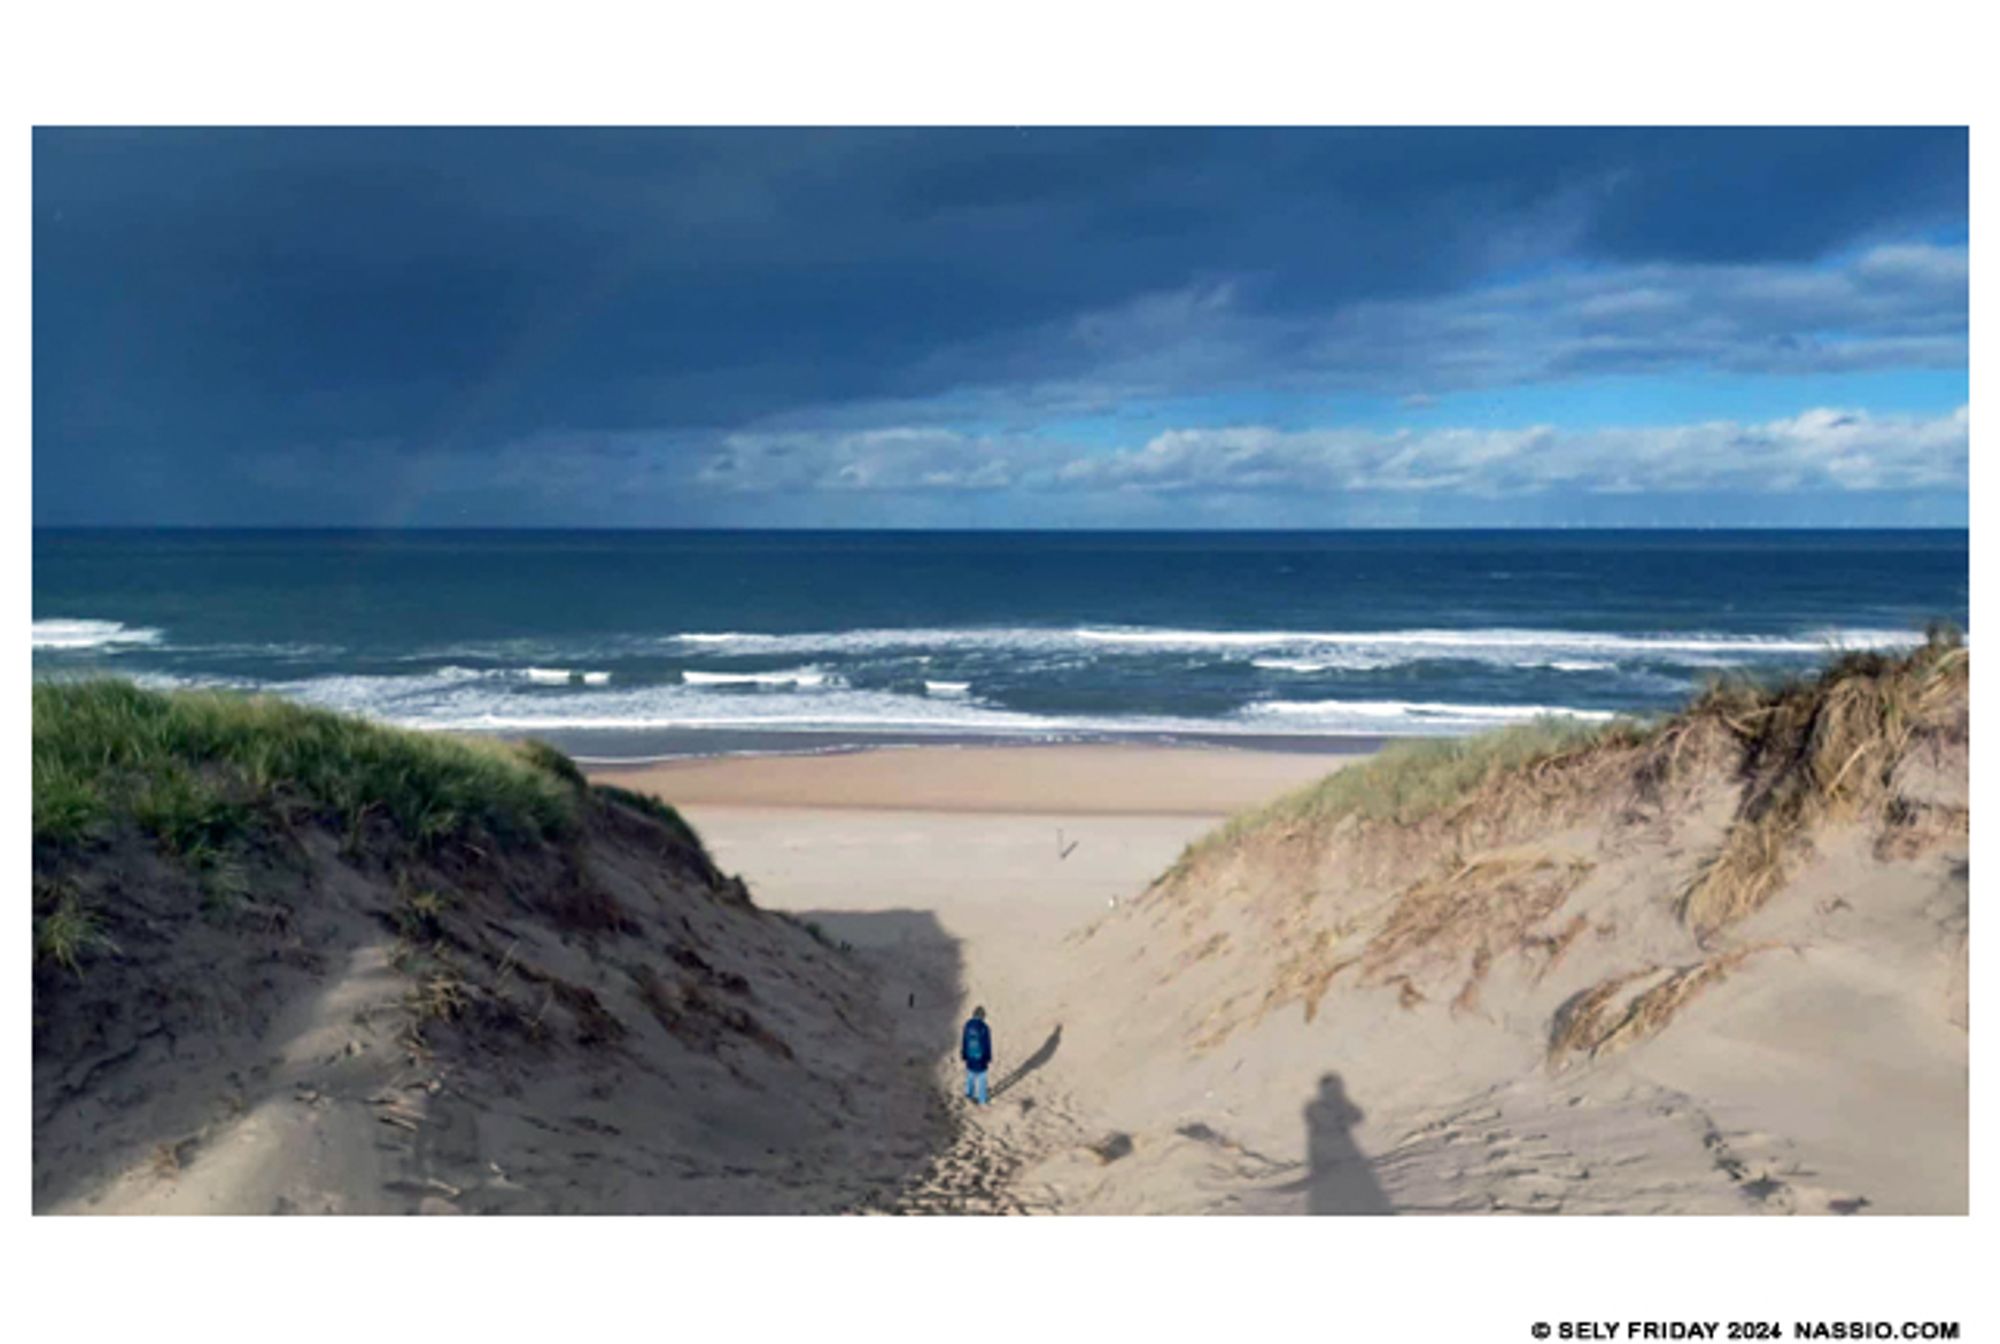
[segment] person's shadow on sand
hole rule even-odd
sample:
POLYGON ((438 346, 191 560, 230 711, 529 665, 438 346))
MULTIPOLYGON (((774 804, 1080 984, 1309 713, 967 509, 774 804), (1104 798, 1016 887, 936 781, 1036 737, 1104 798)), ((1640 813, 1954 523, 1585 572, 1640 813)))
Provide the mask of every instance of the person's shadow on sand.
POLYGON ((1055 1054, 1060 1046, 1062 1031, 1061 1024, 1057 1024, 1051 1033, 1032 1055, 1004 1078, 993 1088, 992 1097, 997 1098, 1033 1072, 1044 1066, 1055 1054))
POLYGON ((1365 1115, 1349 1101, 1338 1073, 1323 1074, 1316 1097, 1303 1109, 1308 1143, 1307 1212, 1314 1214, 1394 1214, 1391 1203, 1375 1179, 1370 1162, 1355 1143, 1351 1130, 1365 1115))

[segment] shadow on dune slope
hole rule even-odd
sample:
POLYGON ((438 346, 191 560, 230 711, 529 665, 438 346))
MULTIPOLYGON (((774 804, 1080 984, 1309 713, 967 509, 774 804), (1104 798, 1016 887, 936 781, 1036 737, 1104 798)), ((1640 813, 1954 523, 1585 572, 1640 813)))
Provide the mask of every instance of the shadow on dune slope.
MULTIPOLYGON (((1906 654, 1842 653, 1817 674, 1776 685, 1720 682, 1672 717, 1599 726, 1539 722, 1476 738, 1406 743, 1238 818, 1196 841, 1160 879, 1070 942, 1076 996, 1064 1011, 1079 1051, 1116 1039, 1092 1061, 1091 1084, 1123 1099, 1126 1128, 1239 1134, 1268 1148, 1284 1170, 1241 1206, 1326 1213, 1489 1210, 1684 1213, 1778 1211, 1781 1184, 1796 1212, 1851 1212, 1864 1191, 1877 1211, 1963 1213, 1968 1072, 1969 651, 1943 629, 1906 654), (1727 1114, 1761 1153, 1718 1163, 1716 1127, 1675 1117, 1727 1114), (1346 1087, 1368 1101, 1367 1140, 1393 1158, 1393 1202, 1355 1139, 1361 1119, 1346 1087), (1519 1135, 1500 1117, 1518 1113, 1538 1127, 1519 1135), (1459 1127, 1450 1110, 1494 1118, 1459 1127)), ((1264 1174, 1234 1153, 1187 1159, 1216 1197, 1128 1164, 1078 1184, 1099 1208, 1216 1208, 1264 1174)))
POLYGON ((946 933, 932 912, 919 910, 847 911, 814 910, 797 913, 796 920, 863 968, 885 1013, 889 1014, 897 1040, 932 1044, 940 1057, 954 1048, 963 991, 962 957, 958 941, 946 933))
POLYGON ((1330 1072, 1321 1077, 1318 1094, 1304 1108, 1307 1143, 1306 1211, 1311 1214, 1382 1215, 1396 1212, 1374 1176, 1371 1162, 1354 1141, 1352 1129, 1366 1117, 1348 1098, 1340 1075, 1330 1072))
POLYGON ((34 1208, 39 1212, 836 1213, 886 1205, 956 1137, 936 1069, 953 1036, 959 993, 959 949, 927 913, 793 917, 757 906, 743 882, 721 873, 679 813, 654 799, 588 784, 571 763, 544 748, 495 748, 420 737, 290 707, 221 696, 170 698, 112 684, 37 693, 34 888, 34 1208))

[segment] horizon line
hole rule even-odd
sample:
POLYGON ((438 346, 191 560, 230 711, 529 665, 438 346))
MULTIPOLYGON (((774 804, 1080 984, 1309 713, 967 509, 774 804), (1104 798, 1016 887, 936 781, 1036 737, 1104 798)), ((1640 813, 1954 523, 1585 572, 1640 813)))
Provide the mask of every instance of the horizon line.
POLYGON ((641 525, 510 523, 472 524, 298 523, 31 523, 31 532, 102 532, 125 531, 182 532, 437 532, 760 533, 1091 535, 1298 535, 1350 533, 1667 532, 1967 532, 1971 524, 1885 524, 1837 523, 1815 524, 1504 524, 1461 526, 1430 524, 1379 525, 1371 524, 1319 527, 1095 527, 724 525, 641 525))

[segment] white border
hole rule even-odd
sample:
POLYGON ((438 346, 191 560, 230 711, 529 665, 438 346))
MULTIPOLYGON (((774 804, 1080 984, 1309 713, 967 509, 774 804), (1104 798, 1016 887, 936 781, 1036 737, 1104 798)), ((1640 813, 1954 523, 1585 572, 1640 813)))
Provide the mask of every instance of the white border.
MULTIPOLYGON (((1356 124, 1844 122, 1974 124, 1974 227, 1990 217, 1992 172, 1973 92, 1991 80, 1969 4, 1395 5, 1360 10, 1280 5, 907 4, 428 6, 368 0, 334 6, 69 4, 14 8, 5 22, 6 173, 6 357, 12 629, 26 629, 29 603, 29 125, 37 123, 1265 123, 1356 124)), ((1046 1222, 750 1220, 29 1221, 27 922, 9 925, 12 1020, 7 1038, 10 1331, 24 1338, 180 1335, 287 1340, 448 1333, 460 1338, 870 1337, 1524 1339, 1534 1319, 1959 1319, 1974 1339, 1987 1268, 1972 1259, 1973 1236, 1994 1207, 1990 1165, 1976 1146, 1972 1218, 1896 1220, 1051 1220, 1046 1222)), ((8 865, 26 872, 26 650, 9 665, 8 865)), ((1975 1036, 1974 1134, 1993 1113, 1984 1034, 1975 1036)), ((1990 549, 1974 536, 1974 625, 1980 620, 1990 549)), ((1979 815, 1991 797, 1983 761, 1973 771, 1979 815)), ((1993 363, 1974 342, 1975 386, 1993 363)), ((1973 468, 1974 519, 1987 474, 1973 468)))

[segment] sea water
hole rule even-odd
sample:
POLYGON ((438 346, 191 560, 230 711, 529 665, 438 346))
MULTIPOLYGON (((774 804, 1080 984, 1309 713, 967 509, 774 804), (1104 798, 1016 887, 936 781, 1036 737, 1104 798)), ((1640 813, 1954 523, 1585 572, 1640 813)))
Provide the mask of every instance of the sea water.
POLYGON ((1555 712, 1589 720, 1672 709, 1707 679, 1737 672, 1769 677, 1812 666, 1836 649, 1910 647, 1930 620, 1968 622, 1968 539, 1965 531, 1377 531, 1326 533, 1101 533, 374 531, 39 531, 34 536, 34 663, 37 676, 117 674, 151 686, 241 686, 409 726, 542 734, 589 755, 838 747, 866 742, 1143 736, 1282 743, 1468 732, 1555 712))

